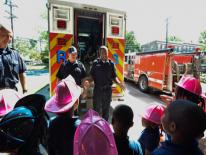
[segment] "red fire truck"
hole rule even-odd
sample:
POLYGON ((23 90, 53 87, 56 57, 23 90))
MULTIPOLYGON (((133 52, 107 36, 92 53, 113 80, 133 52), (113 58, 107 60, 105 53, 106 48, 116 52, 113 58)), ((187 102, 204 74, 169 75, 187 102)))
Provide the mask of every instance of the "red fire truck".
POLYGON ((194 53, 175 53, 174 54, 173 49, 168 49, 156 51, 147 52, 133 53, 129 53, 125 54, 124 75, 126 80, 131 80, 138 84, 141 91, 146 92, 150 88, 156 89, 162 91, 170 93, 173 91, 175 84, 180 78, 183 74, 195 74, 195 76, 200 76, 197 74, 196 65, 196 57, 195 59, 196 54, 194 53))
MULTIPOLYGON (((96 6, 74 2, 70 2, 66 0, 48 0, 49 23, 50 63, 50 74, 51 79, 50 90, 52 96, 56 85, 56 74, 62 62, 66 60, 68 56, 68 48, 72 45, 76 46, 78 50, 78 57, 84 64, 88 72, 89 71, 92 61, 98 57, 98 48, 102 45, 106 45, 109 50, 109 58, 114 61, 116 68, 118 77, 120 81, 124 81, 123 75, 124 61, 125 39, 125 33, 126 13, 122 11, 96 6)), ((113 96, 123 96, 122 91, 119 86, 113 84, 113 96)))

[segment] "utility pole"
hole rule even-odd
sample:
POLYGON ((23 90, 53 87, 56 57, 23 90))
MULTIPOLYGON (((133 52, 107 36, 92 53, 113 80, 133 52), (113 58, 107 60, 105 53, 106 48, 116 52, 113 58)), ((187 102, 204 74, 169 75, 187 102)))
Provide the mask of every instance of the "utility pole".
POLYGON ((13 33, 12 44, 13 49, 14 47, 14 32, 13 19, 18 17, 13 14, 13 8, 15 7, 19 7, 15 4, 13 4, 12 0, 5 0, 5 5, 8 5, 10 9, 10 11, 6 11, 8 10, 4 11, 9 14, 9 17, 6 18, 10 19, 11 23, 11 28, 13 33))
POLYGON ((167 49, 168 41, 168 29, 169 21, 170 17, 167 17, 166 20, 166 39, 165 37, 166 43, 166 47, 167 49))

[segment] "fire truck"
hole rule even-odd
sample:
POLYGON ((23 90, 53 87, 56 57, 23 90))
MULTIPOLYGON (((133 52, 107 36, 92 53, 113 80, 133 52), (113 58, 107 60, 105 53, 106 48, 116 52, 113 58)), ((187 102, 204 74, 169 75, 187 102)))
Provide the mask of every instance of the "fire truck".
POLYGON ((144 92, 147 92, 149 88, 156 89, 164 92, 171 93, 174 91, 174 87, 176 82, 178 82, 182 75, 185 74, 191 74, 199 78, 197 66, 198 66, 197 63, 198 59, 196 59, 196 53, 175 53, 173 52, 173 48, 167 48, 169 49, 155 51, 135 53, 129 53, 125 54, 125 60, 124 67, 125 65, 124 74, 125 79, 130 80, 134 82, 139 85, 139 89, 144 92))
MULTIPOLYGON (((126 13, 123 11, 106 8, 98 6, 91 5, 74 2, 70 2, 66 0, 48 0, 48 5, 47 3, 49 18, 48 16, 49 26, 49 47, 50 51, 49 55, 50 59, 50 94, 53 95, 55 87, 57 82, 56 75, 61 63, 68 59, 68 48, 73 45, 78 48, 78 57, 83 64, 87 70, 88 74, 93 60, 98 57, 98 50, 101 45, 107 45, 109 52, 109 57, 115 64, 117 76, 121 82, 125 79, 123 77, 125 41, 126 13)), ((120 87, 114 84, 112 88, 113 92, 113 96, 123 96, 123 92, 120 87)))

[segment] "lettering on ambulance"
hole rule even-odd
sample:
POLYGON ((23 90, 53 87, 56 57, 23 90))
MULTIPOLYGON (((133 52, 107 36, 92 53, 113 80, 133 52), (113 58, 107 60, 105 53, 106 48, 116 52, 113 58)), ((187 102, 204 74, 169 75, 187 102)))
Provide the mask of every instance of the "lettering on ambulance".
POLYGON ((112 56, 114 59, 114 61, 115 65, 119 64, 119 60, 118 57, 120 57, 116 54, 112 54, 114 55, 112 56))
POLYGON ((66 52, 61 50, 58 50, 57 53, 57 63, 60 63, 62 59, 63 63, 66 59, 66 52))

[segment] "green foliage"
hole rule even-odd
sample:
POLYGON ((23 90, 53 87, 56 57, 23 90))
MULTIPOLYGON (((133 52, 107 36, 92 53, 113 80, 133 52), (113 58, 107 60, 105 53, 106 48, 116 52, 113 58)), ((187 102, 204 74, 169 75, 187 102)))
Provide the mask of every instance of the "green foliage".
POLYGON ((206 73, 202 73, 201 75, 200 73, 200 78, 201 82, 206 83, 206 73))
POLYGON ((40 52, 37 51, 37 41, 33 39, 23 39, 17 38, 16 40, 15 38, 15 42, 14 46, 24 58, 28 58, 35 61, 40 60, 40 52))
POLYGON ((129 49, 131 52, 136 52, 141 50, 140 46, 140 42, 139 44, 136 39, 133 31, 129 31, 131 32, 127 32, 126 35, 126 46, 125 53, 128 53, 129 49))
POLYGON ((15 49, 17 49, 21 55, 26 56, 28 56, 30 52, 32 49, 31 50, 32 45, 27 40, 23 40, 23 39, 18 38, 16 39, 15 40, 14 45, 15 49))
POLYGON ((31 48, 33 49, 34 48, 37 46, 37 40, 31 39, 29 39, 30 47, 31 48))
POLYGON ((202 51, 206 51, 206 30, 200 33, 199 42, 201 45, 201 47, 202 51))
POLYGON ((42 53, 41 51, 40 59, 41 59, 43 63, 49 63, 49 58, 48 51, 43 51, 42 53))
POLYGON ((40 52, 32 51, 29 53, 29 58, 35 60, 40 60, 41 56, 40 58, 40 52))
POLYGON ((39 32, 39 39, 44 42, 46 43, 46 45, 41 53, 40 59, 41 59, 43 63, 49 63, 49 51, 48 36, 48 31, 43 31, 39 32))
POLYGON ((168 38, 168 42, 181 43, 182 43, 182 39, 178 38, 180 37, 173 36, 169 36, 168 38))

